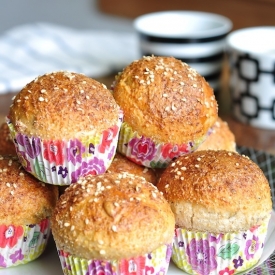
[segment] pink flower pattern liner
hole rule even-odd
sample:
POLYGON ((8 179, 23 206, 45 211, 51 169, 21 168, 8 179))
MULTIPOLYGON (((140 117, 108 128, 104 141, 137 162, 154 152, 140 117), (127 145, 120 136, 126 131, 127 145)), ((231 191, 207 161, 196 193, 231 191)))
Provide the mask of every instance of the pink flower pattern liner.
POLYGON ((249 230, 232 233, 220 234, 214 234, 206 232, 193 232, 180 228, 176 228, 173 248, 172 259, 176 266, 189 274, 198 275, 233 275, 247 270, 256 265, 262 255, 268 224, 266 223, 259 226, 255 226, 249 230))
POLYGON ((13 139, 19 160, 26 171, 30 173, 43 182, 56 185, 69 185, 77 181, 80 176, 103 174, 108 169, 115 154, 117 146, 119 132, 124 114, 120 112, 117 124, 104 131, 93 136, 86 136, 69 140, 43 140, 38 137, 25 135, 16 131, 13 125, 8 118, 6 119, 13 139))
POLYGON ((145 166, 151 168, 163 168, 167 167, 170 162, 174 159, 182 155, 188 154, 196 150, 201 143, 211 134, 212 128, 208 131, 206 135, 195 141, 190 141, 185 144, 179 144, 163 143, 157 142, 150 138, 145 136, 141 136, 135 131, 125 122, 123 122, 120 132, 119 137, 117 150, 122 154, 132 161, 140 165, 145 166))
POLYGON ((21 264, 25 264, 37 258, 42 254, 46 247, 50 234, 50 223, 48 219, 45 219, 38 224, 23 225, 21 226, 15 225, 0 225, 0 268, 6 268, 19 265, 21 264))
POLYGON ((172 245, 163 245, 151 253, 142 256, 116 261, 92 260, 88 260, 76 257, 69 254, 62 250, 58 250, 58 253, 63 271, 64 274, 69 275, 103 275, 101 274, 110 275, 142 275, 146 274, 155 275, 166 275, 168 270, 169 265, 172 252, 172 245))

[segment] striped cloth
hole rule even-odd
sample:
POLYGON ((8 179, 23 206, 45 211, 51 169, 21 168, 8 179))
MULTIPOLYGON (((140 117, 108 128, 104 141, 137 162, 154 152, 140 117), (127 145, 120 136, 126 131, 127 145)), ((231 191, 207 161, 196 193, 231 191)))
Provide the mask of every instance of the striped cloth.
POLYGON ((49 72, 60 70, 66 70, 81 73, 94 78, 104 76, 119 71, 126 65, 138 58, 137 38, 135 33, 94 30, 78 30, 52 24, 44 23, 36 23, 19 26, 4 33, 0 38, 0 93, 13 92, 17 92, 26 84, 39 75, 49 72))
MULTIPOLYGON (((240 147, 240 146, 237 148, 239 153, 243 154, 250 157, 251 160, 258 164, 258 165, 262 170, 270 183, 273 202, 273 208, 275 211, 275 156, 268 154, 263 151, 253 150, 255 149, 244 147, 240 147)), ((275 273, 275 242, 274 245, 274 250, 272 254, 266 261, 257 267, 246 273, 244 274, 249 275, 274 275, 275 273)), ((275 231, 273 231, 273 234, 275 234, 275 231)))

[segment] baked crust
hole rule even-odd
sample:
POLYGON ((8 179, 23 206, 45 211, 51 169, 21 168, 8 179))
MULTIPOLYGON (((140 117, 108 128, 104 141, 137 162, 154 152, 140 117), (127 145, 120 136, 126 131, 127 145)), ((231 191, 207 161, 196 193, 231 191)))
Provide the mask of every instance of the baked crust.
POLYGON ((9 117, 18 132, 32 136, 36 136, 46 140, 57 139, 68 139, 74 137, 101 132, 106 129, 117 124, 119 113, 119 107, 116 103, 112 95, 105 85, 100 83, 95 80, 81 74, 60 71, 47 74, 40 76, 28 84, 16 95, 10 108, 9 117))
POLYGON ((241 155, 235 152, 206 150, 204 151, 197 151, 186 156, 180 157, 167 168, 163 173, 157 185, 158 189, 163 192, 165 197, 169 202, 176 218, 176 225, 190 230, 222 233, 243 230, 247 230, 269 220, 272 209, 272 204, 270 188, 269 184, 261 169, 252 161, 247 157, 241 155))
POLYGON ((58 187, 40 182, 30 174, 23 169, 15 157, 7 157, 0 156, 0 191, 1 195, 0 200, 0 224, 11 225, 23 225, 36 224, 40 222, 44 219, 50 217, 56 204, 58 197, 58 187))
POLYGON ((135 163, 119 153, 116 153, 116 154, 110 166, 107 171, 107 173, 117 173, 126 172, 143 177, 149 182, 154 184, 155 186, 156 182, 156 175, 153 169, 142 166, 135 163))
POLYGON ((89 176, 68 187, 60 199, 52 217, 52 231, 57 247, 75 256, 88 259, 97 259, 116 260, 133 257, 149 253, 162 245, 171 243, 174 235, 174 229, 175 223, 174 216, 168 203, 153 184, 146 182, 144 178, 134 175, 126 173, 106 173, 98 176, 89 176))
POLYGON ((185 63, 172 57, 164 57, 146 56, 139 60, 133 62, 126 67, 117 77, 114 86, 114 97, 124 112, 124 120, 130 127, 141 135, 148 137, 159 142, 167 142, 175 144, 182 144, 202 138, 217 119, 217 104, 212 89, 203 77, 185 63))
POLYGON ((7 123, 2 123, 0 127, 0 155, 8 155, 17 156, 15 146, 10 135, 10 132, 7 123))
POLYGON ((197 149, 198 150, 219 150, 236 151, 236 146, 235 137, 233 133, 231 131, 229 127, 227 122, 222 120, 219 116, 217 120, 214 124, 212 128, 212 132, 206 139, 197 149))

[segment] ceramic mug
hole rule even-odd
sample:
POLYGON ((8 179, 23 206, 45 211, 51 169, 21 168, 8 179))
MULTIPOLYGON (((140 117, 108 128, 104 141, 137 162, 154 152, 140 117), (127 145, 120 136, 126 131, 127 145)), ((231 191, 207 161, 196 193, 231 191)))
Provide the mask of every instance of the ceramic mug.
POLYGON ((146 14, 136 18, 134 21, 134 27, 138 34, 139 38, 140 55, 172 56, 185 62, 200 73, 209 83, 216 92, 219 88, 224 54, 225 38, 232 28, 232 24, 231 20, 223 16, 217 14, 197 11, 182 11, 165 11, 146 14))
POLYGON ((229 82, 231 97, 232 115, 238 120, 244 123, 249 124, 255 127, 269 129, 275 129, 275 26, 260 26, 237 30, 231 33, 226 39, 230 66, 230 78, 229 82))

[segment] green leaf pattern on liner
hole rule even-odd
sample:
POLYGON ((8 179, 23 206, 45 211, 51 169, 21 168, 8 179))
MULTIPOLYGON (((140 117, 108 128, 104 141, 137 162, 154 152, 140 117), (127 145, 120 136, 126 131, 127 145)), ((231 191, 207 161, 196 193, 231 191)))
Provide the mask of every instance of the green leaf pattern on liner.
POLYGON ((240 246, 236 243, 229 243, 224 246, 220 248, 218 255, 218 257, 221 257, 223 259, 230 259, 235 255, 238 253, 240 246))
POLYGON ((34 166, 36 176, 42 181, 46 181, 46 174, 45 176, 46 167, 44 165, 43 161, 39 162, 40 161, 36 158, 34 166))
POLYGON ((39 239, 40 233, 41 232, 34 232, 33 236, 29 244, 29 247, 35 247, 39 239))

